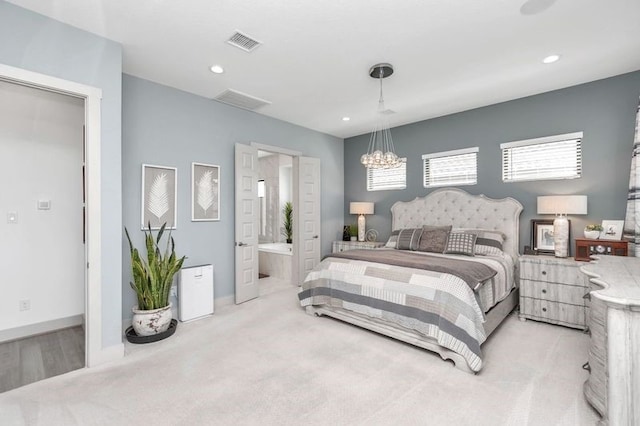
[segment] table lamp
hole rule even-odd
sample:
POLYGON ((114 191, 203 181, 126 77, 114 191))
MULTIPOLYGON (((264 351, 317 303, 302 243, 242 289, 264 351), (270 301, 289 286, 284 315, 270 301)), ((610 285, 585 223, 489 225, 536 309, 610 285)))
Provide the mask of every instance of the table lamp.
POLYGON ((569 224, 567 214, 587 214, 587 195, 557 195, 553 196, 537 196, 537 214, 555 214, 554 227, 554 248, 555 256, 563 258, 568 257, 569 247, 569 224))
POLYGON ((350 202, 350 214, 358 214, 358 241, 365 241, 365 235, 366 231, 365 226, 365 215, 374 213, 374 202, 350 202))

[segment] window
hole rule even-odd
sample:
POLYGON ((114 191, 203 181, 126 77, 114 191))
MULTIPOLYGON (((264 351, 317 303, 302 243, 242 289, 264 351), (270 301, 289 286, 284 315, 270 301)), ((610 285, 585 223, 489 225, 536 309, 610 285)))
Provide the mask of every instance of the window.
POLYGON ((375 169, 367 168, 367 190, 370 191, 393 190, 404 189, 406 188, 406 158, 401 158, 402 162, 399 167, 388 169, 375 169))
POLYGON ((477 182, 477 159, 478 147, 474 147, 464 149, 428 154, 422 156, 423 162, 424 180, 423 184, 426 188, 431 187, 455 185, 475 185, 477 182))
POLYGON ((581 140, 583 136, 582 132, 573 133, 527 140, 505 143, 500 145, 502 152, 502 182, 563 179, 573 179, 581 177, 582 167, 581 140))

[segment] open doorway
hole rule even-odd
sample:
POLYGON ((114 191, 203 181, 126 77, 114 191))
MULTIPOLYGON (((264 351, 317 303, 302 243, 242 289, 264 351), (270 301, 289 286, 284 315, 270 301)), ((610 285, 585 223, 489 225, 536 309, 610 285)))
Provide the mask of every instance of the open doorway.
POLYGON ((258 150, 288 155, 292 157, 292 221, 292 254, 291 285, 299 285, 309 271, 320 262, 321 201, 320 194, 320 159, 302 156, 301 153, 277 147, 253 143, 249 145, 237 143, 235 147, 235 168, 234 173, 235 183, 235 300, 237 304, 259 297, 259 261, 258 257, 259 230, 258 167, 258 150))
POLYGON ((293 252, 292 229, 293 183, 293 157, 290 155, 262 150, 258 150, 258 176, 259 242, 258 246, 260 294, 265 294, 275 289, 292 285, 293 252))
POLYGON ((85 99, 8 81, 0 80, 0 202, 3 217, 0 244, 0 266, 3 276, 0 286, 3 296, 0 306, 0 353, 3 361, 0 365, 0 392, 80 368, 85 366, 85 260, 84 175, 84 148, 85 99))

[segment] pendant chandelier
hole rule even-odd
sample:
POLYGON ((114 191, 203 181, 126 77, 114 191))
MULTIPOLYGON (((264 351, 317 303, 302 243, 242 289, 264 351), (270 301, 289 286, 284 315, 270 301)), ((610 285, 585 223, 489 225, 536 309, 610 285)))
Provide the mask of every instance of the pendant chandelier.
POLYGON ((382 86, 382 80, 387 77, 393 74, 393 65, 386 63, 380 63, 371 67, 368 74, 373 78, 379 79, 380 83, 380 94, 377 113, 374 127, 371 134, 367 153, 361 156, 361 162, 365 167, 373 169, 385 169, 394 168, 400 166, 402 162, 395 153, 393 142, 387 118, 384 102, 382 86))

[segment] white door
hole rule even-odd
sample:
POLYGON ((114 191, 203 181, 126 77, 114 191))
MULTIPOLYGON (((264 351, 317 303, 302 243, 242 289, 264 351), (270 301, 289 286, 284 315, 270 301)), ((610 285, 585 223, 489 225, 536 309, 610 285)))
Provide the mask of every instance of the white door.
POLYGON ((236 144, 235 149, 235 303, 238 304, 257 297, 259 293, 258 282, 258 197, 257 193, 258 175, 258 161, 257 148, 248 145, 236 144))
POLYGON ((293 277, 295 284, 300 285, 304 280, 308 272, 320 262, 321 244, 321 220, 320 164, 320 160, 316 158, 304 157, 294 157, 294 195, 295 199, 294 208, 294 254, 293 277))

